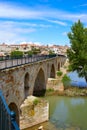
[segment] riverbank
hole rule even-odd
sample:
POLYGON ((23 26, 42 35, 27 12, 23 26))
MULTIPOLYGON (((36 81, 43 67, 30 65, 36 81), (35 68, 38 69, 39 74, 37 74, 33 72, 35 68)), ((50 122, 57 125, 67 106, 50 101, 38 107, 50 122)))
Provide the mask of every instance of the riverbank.
POLYGON ((83 88, 73 87, 68 87, 70 88, 66 89, 63 91, 56 90, 50 89, 47 90, 45 96, 51 96, 55 95, 60 96, 68 96, 72 97, 79 96, 87 96, 87 88, 83 88))
POLYGON ((62 77, 69 72, 67 72, 69 64, 69 63, 68 59, 67 59, 63 67, 60 68, 60 70, 63 74, 63 75, 59 77, 58 75, 56 79, 49 79, 48 82, 47 86, 47 90, 45 94, 45 96, 57 95, 60 96, 72 96, 70 97, 79 96, 87 96, 87 87, 85 88, 81 88, 73 86, 75 87, 68 86, 65 90, 65 88, 62 82, 62 77))

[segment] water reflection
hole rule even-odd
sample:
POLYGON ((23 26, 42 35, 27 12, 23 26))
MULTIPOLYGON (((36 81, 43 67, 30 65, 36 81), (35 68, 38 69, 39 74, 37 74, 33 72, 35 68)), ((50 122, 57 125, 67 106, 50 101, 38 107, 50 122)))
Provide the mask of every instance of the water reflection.
POLYGON ((62 101, 58 103, 55 109, 55 113, 54 111, 53 115, 51 115, 52 120, 54 121, 54 117, 56 121, 57 119, 59 122, 58 118, 62 119, 59 121, 64 122, 67 118, 68 114, 68 110, 67 106, 63 100, 62 101), (57 116, 58 116, 58 117, 57 118, 57 116))
POLYGON ((74 98, 72 99, 71 100, 71 104, 75 106, 80 105, 84 105, 85 104, 85 100, 81 98, 77 99, 79 98, 74 98))
POLYGON ((87 115, 86 117, 87 113, 87 98, 72 98, 68 97, 70 98, 66 97, 55 97, 55 101, 56 105, 55 109, 54 107, 55 105, 54 102, 52 102, 52 97, 48 97, 48 99, 50 103, 50 104, 54 104, 52 106, 53 108, 50 108, 50 112, 51 110, 53 111, 51 116, 50 114, 50 122, 54 124, 56 126, 57 130, 59 130, 59 128, 62 128, 64 130, 69 129, 67 130, 71 130, 71 127, 74 130, 87 130, 87 115))
POLYGON ((85 78, 79 77, 77 72, 75 71, 73 72, 71 72, 67 74, 70 78, 71 80, 71 84, 72 86, 83 87, 87 87, 87 82, 86 84, 85 78))
POLYGON ((33 127, 26 130, 37 130, 38 128, 38 126, 43 125, 44 129, 45 130, 87 130, 87 98, 80 98, 82 97, 77 98, 69 97, 50 96, 45 98, 49 101, 50 107, 50 117, 49 121, 33 127))

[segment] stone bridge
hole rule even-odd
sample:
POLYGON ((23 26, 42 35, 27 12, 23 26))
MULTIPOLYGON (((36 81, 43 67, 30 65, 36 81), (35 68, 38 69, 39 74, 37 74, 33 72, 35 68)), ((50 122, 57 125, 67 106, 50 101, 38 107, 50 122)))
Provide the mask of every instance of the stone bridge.
POLYGON ((41 95, 43 96, 44 95, 46 90, 46 86, 48 78, 56 78, 56 71, 60 70, 60 68, 64 63, 66 59, 64 56, 56 56, 54 57, 45 59, 37 61, 38 62, 33 62, 25 64, 19 65, 21 66, 16 66, 11 68, 1 69, 0 72, 0 88, 2 91, 5 98, 10 109, 15 111, 17 115, 17 121, 19 120, 20 110, 20 106, 23 102, 26 97, 30 95, 38 96, 41 95))

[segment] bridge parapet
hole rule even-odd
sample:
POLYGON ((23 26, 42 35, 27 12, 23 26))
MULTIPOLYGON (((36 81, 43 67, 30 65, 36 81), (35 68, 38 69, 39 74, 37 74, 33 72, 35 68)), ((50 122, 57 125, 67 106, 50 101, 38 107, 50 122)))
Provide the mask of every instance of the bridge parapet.
POLYGON ((13 58, 9 57, 11 58, 2 57, 0 60, 0 70, 1 70, 14 67, 19 66, 26 64, 33 63, 39 61, 43 61, 41 60, 52 58, 58 56, 56 55, 38 55, 40 56, 36 55, 35 56, 29 57, 15 58, 13 58))

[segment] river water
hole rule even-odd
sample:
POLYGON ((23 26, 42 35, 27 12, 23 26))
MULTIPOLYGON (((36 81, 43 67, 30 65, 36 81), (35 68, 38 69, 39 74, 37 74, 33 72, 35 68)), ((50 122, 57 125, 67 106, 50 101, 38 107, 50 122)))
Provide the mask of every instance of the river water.
MULTIPOLYGON (((64 97, 58 96, 48 96, 50 97, 45 97, 45 100, 46 98, 49 102, 50 106, 49 119, 49 121, 36 126, 28 129, 26 130, 37 130, 40 125, 43 125, 44 130, 87 130, 87 98, 79 97, 73 98, 75 97, 66 97, 62 96, 64 97)), ((38 117, 37 118, 38 120, 38 117)))
POLYGON ((87 84, 84 77, 79 77, 77 72, 75 70, 74 72, 70 72, 67 74, 70 78, 71 80, 71 84, 70 82, 71 86, 83 87, 87 87, 87 84))

